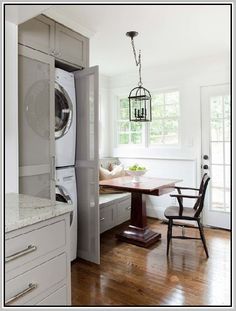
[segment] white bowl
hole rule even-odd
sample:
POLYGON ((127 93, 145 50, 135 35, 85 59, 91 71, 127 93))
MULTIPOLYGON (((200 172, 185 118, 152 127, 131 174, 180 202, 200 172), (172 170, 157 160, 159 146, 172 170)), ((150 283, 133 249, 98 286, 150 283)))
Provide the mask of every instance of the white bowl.
POLYGON ((140 176, 143 176, 147 171, 148 170, 133 171, 128 169, 124 170, 128 173, 127 174, 133 177, 132 182, 135 183, 139 183, 140 181, 140 176))

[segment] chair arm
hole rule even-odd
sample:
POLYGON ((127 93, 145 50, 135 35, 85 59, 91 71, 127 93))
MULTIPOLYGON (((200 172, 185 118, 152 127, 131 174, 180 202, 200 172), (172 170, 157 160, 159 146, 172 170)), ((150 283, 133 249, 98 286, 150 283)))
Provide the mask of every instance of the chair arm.
POLYGON ((170 197, 183 198, 190 198, 197 199, 201 198, 202 195, 196 195, 192 196, 194 195, 190 195, 176 194, 170 194, 170 197))
POLYGON ((175 189, 179 189, 188 190, 192 190, 199 191, 200 189, 199 188, 187 187, 175 186, 175 189))

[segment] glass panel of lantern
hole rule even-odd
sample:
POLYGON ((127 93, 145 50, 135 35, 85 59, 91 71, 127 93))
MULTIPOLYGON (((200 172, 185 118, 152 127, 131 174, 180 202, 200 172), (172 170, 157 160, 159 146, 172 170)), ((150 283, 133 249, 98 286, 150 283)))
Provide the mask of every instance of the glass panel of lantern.
POLYGON ((149 91, 141 86, 139 86, 132 89, 129 95, 129 111, 130 121, 143 122, 151 121, 152 120, 151 109, 151 96, 149 91))

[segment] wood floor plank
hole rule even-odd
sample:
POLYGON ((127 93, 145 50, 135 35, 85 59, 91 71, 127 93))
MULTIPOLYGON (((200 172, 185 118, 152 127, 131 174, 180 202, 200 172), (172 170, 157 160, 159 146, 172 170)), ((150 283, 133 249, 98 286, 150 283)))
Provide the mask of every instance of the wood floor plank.
MULTIPOLYGON (((200 240, 172 240, 170 247, 170 253, 167 259, 166 254, 166 241, 167 225, 153 219, 148 219, 149 226, 154 231, 162 232, 162 240, 147 249, 116 240, 115 235, 121 230, 122 226, 104 233, 101 237, 101 266, 80 260, 72 264, 72 306, 157 306, 176 305, 197 306, 218 305, 227 306, 231 304, 230 297, 231 289, 230 252, 230 232, 217 229, 205 229, 210 258, 206 259, 204 250, 200 240)), ((186 227, 185 234, 195 237, 199 236, 198 230, 186 227)), ((181 228, 174 225, 173 234, 181 235, 181 228)))

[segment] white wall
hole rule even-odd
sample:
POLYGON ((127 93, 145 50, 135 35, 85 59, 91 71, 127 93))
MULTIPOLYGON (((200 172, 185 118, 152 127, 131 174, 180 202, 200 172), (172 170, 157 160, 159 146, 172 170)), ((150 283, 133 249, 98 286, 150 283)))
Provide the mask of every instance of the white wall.
MULTIPOLYGON (((140 156, 170 157, 173 153, 175 157, 186 157, 195 158, 199 152, 201 128, 200 125, 201 120, 200 109, 200 90, 201 86, 211 85, 225 83, 229 81, 229 71, 226 57, 213 57, 200 60, 191 61, 175 65, 169 65, 143 70, 143 78, 144 86, 151 91, 161 91, 176 88, 180 90, 181 127, 180 131, 181 147, 176 149, 164 148, 160 147, 156 150, 144 149, 137 151, 140 156)), ((112 107, 114 108, 117 96, 122 95, 128 95, 131 88, 137 85, 138 71, 133 74, 128 74, 121 76, 112 77, 110 80, 110 87, 112 107)), ((122 150, 114 146, 113 151, 114 155, 121 156, 128 156, 128 151, 122 150)), ((112 116, 115 112, 113 109, 112 116)))
POLYGON ((17 26, 14 24, 6 21, 5 26, 5 192, 18 192, 18 33, 17 26))
MULTIPOLYGON (((131 146, 131 148, 119 148, 115 146, 114 139, 115 135, 112 124, 114 122, 117 97, 123 95, 128 96, 129 92, 132 87, 136 86, 138 78, 138 72, 130 73, 109 78, 109 104, 106 108, 110 109, 110 122, 102 125, 109 131, 109 138, 102 141, 108 146, 102 148, 110 151, 109 156, 117 156, 126 164, 137 162, 148 166, 150 173, 160 177, 173 178, 178 177, 183 180, 183 184, 191 186, 197 186, 200 181, 201 175, 201 92, 201 87, 204 86, 229 83, 230 79, 229 72, 229 59, 228 55, 220 55, 218 56, 194 60, 176 64, 167 64, 159 67, 143 70, 143 82, 145 87, 151 91, 159 91, 178 88, 180 92, 181 117, 180 126, 180 138, 181 144, 177 147, 164 147, 148 148, 131 146)), ((149 215, 153 216, 155 215, 162 218, 164 207, 170 203, 167 195, 162 198, 151 197, 147 201, 149 215)), ((100 109, 103 111, 103 104, 100 109)))

